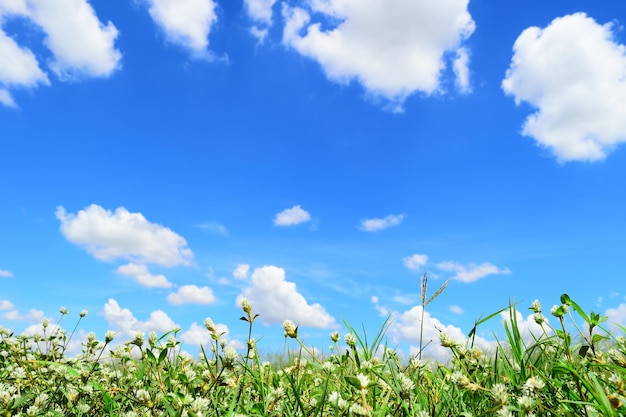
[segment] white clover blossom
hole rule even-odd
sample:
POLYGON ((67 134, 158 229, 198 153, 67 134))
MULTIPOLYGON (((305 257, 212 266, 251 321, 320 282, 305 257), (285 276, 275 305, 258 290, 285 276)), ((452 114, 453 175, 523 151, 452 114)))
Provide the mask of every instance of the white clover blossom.
POLYGON ((535 299, 532 303, 530 309, 531 310, 536 313, 540 313, 541 311, 541 305, 538 299, 535 299))
POLYGON ((250 314, 252 310, 252 307, 250 303, 246 298, 242 298, 240 302, 240 306, 245 313, 250 314))
POLYGON ((110 330, 108 330, 105 335, 105 343, 109 343, 109 342, 113 341, 116 335, 116 334, 114 331, 110 330))
POLYGON ((296 338, 297 338, 297 328, 294 323, 290 320, 285 320, 283 323, 283 328, 285 333, 285 337, 296 338))
POLYGON ((356 345, 356 340, 355 336, 351 333, 347 333, 344 337, 344 341, 349 347, 354 348, 356 345))
POLYGON ((362 389, 366 389, 368 386, 370 382, 369 378, 365 375, 361 373, 360 372, 357 376, 358 381, 359 380, 361 390, 362 389))
POLYGON ((350 406, 350 413, 356 415, 361 416, 368 417, 371 415, 369 411, 364 407, 357 403, 355 403, 350 406))

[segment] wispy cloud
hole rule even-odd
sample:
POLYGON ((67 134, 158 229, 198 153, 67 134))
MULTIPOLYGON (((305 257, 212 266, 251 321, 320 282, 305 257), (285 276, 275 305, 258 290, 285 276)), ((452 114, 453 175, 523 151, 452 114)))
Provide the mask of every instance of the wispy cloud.
POLYGON ((227 228, 219 222, 215 222, 211 221, 212 222, 208 222, 198 225, 197 227, 206 232, 211 234, 218 235, 226 237, 229 233, 227 228))
POLYGON ((14 305, 8 300, 0 300, 0 311, 9 310, 13 309, 14 307, 14 305))
POLYGON ((444 271, 453 272, 457 273, 451 278, 460 282, 469 283, 476 281, 489 275, 498 274, 511 274, 510 270, 506 268, 501 268, 489 263, 484 263, 477 265, 473 264, 465 265, 453 262, 444 262, 437 264, 438 268, 444 271))
POLYGON ((291 208, 286 209, 276 215, 274 221, 274 226, 290 226, 300 224, 311 220, 311 216, 306 210, 302 209, 300 205, 296 205, 291 208))
POLYGON ((13 273, 11 271, 7 270, 0 270, 0 277, 4 277, 9 278, 13 277, 13 273))
POLYGON ((548 149, 561 161, 595 161, 603 159, 617 145, 626 141, 626 61, 625 46, 617 43, 614 36, 615 26, 612 22, 601 25, 582 12, 554 19, 546 28, 530 27, 523 31, 514 44, 514 54, 502 86, 505 93, 514 97, 516 103, 527 102, 538 110, 526 119, 523 128, 523 134, 534 138, 539 145, 548 149))
POLYGON ((387 216, 383 218, 376 218, 363 220, 360 225, 359 229, 363 231, 370 232, 374 232, 386 229, 395 226, 399 225, 403 220, 405 216, 403 214, 399 214, 395 215, 393 214, 387 216))

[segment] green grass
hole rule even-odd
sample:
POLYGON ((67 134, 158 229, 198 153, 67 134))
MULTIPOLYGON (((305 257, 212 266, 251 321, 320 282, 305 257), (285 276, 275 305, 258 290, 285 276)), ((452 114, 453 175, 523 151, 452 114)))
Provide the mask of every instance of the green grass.
MULTIPOLYGON (((284 322, 286 351, 269 362, 261 360, 255 340, 250 337, 256 316, 248 303, 241 304, 249 331, 246 353, 238 353, 227 345, 210 319, 204 321, 212 342, 196 360, 182 352, 176 329, 159 337, 152 332, 146 340, 142 334, 110 351, 108 347, 116 336, 110 331, 101 342, 92 333, 78 356, 68 357, 65 349, 72 337, 55 325, 44 323, 42 336, 15 335, 0 326, 0 416, 419 416, 626 416, 626 338, 616 337, 603 327, 606 318, 592 312, 588 314, 565 294, 550 313, 559 323, 554 329, 547 325, 538 302, 531 305, 535 320, 543 323, 544 334, 530 341, 523 338, 518 325, 516 305, 510 305, 504 327, 505 338, 497 341, 494 351, 487 353, 471 346, 477 327, 500 315, 496 313, 476 323, 465 346, 442 333, 440 343, 451 351, 452 360, 445 364, 428 362, 428 348, 413 357, 402 359, 396 351, 386 346, 385 333, 391 324, 390 318, 383 322, 378 333, 371 337, 346 324, 346 335, 342 340, 337 332, 330 333, 334 353, 321 358, 314 348, 303 343, 293 322, 284 322)), ((61 318, 68 313, 63 308, 61 318)))

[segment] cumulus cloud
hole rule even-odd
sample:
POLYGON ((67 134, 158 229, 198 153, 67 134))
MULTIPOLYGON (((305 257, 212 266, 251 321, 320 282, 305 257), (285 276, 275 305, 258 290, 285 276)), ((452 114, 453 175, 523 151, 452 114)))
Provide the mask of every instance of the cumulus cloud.
POLYGON ((245 7, 249 17, 255 21, 263 23, 267 25, 271 25, 272 21, 272 8, 276 2, 276 0, 244 0, 245 7))
MULTIPOLYGON (((319 62, 328 78, 337 82, 347 83, 355 79, 371 94, 385 98, 400 107, 406 98, 415 92, 433 93, 440 90, 442 75, 448 64, 446 57, 451 53, 461 56, 464 41, 474 32, 475 24, 468 10, 468 0, 441 0, 436 2, 395 0, 326 0, 307 2, 311 11, 283 4, 283 15, 285 22, 283 42, 301 54, 319 62), (312 22, 311 12, 324 15, 326 20, 312 22)), ((459 77, 465 76, 467 61, 457 60, 455 71, 459 77)), ((460 80, 459 85, 465 85, 467 80, 460 80)))
POLYGON ((181 46, 190 50, 195 54, 201 56, 206 55, 208 44, 208 37, 213 25, 217 20, 216 9, 217 5, 215 1, 211 0, 148 0, 149 6, 149 12, 153 20, 164 32, 168 41, 181 46))
POLYGON ((8 300, 0 300, 0 311, 9 310, 13 309, 14 307, 14 305, 8 300))
POLYGON ((13 273, 11 271, 7 270, 0 270, 0 277, 4 277, 8 278, 13 277, 13 273))
POLYGON ((413 254, 413 255, 403 258, 403 263, 405 267, 411 270, 416 271, 420 269, 427 263, 428 256, 424 254, 413 254))
POLYGON ((402 222, 404 218, 404 214, 392 215, 394 214, 381 218, 367 219, 362 221, 360 226, 360 230, 368 232, 373 232, 386 229, 398 225, 402 222))
MULTIPOLYGON (((206 345, 212 342, 211 335, 203 325, 199 325, 195 322, 193 322, 188 330, 182 333, 179 338, 183 343, 196 346, 201 345, 206 345)), ((226 324, 215 324, 216 329, 218 334, 223 334, 223 338, 228 341, 228 335, 230 332, 226 324)))
POLYGON ((302 209, 300 205, 296 205, 291 208, 286 209, 276 215, 274 221, 274 225, 279 226, 291 226, 310 221, 311 217, 309 213, 302 209))
POLYGON ((248 15, 256 24, 251 27, 249 31, 254 37, 258 39, 259 43, 263 43, 269 32, 269 28, 272 24, 273 7, 277 0, 244 0, 244 4, 248 15))
POLYGON ((233 277, 240 280, 245 280, 247 277, 249 272, 250 266, 247 264, 239 264, 233 273, 233 277))
POLYGON ((255 269, 251 277, 251 286, 244 289, 237 299, 238 305, 244 297, 251 303, 254 312, 260 314, 259 318, 264 324, 281 323, 287 319, 292 320, 299 326, 322 328, 333 328, 337 326, 335 319, 327 313, 325 309, 319 303, 309 304, 303 295, 297 291, 295 282, 285 281, 285 270, 274 266, 266 266, 255 269))
POLYGON ((606 310, 605 314, 608 318, 608 323, 612 329, 616 329, 618 327, 614 324, 626 325, 626 304, 621 304, 615 308, 610 308, 606 310))
POLYGON ((154 331, 158 333, 164 333, 179 327, 166 313, 161 310, 153 311, 147 321, 139 321, 128 308, 121 308, 116 300, 111 298, 104 306, 103 313, 106 320, 112 328, 114 330, 124 335, 132 337, 139 332, 147 332, 154 331))
POLYGON ((141 213, 132 213, 121 207, 112 212, 97 205, 93 204, 75 214, 67 213, 63 207, 59 206, 56 211, 56 217, 61 223, 61 232, 70 242, 82 246, 97 259, 108 261, 120 258, 141 263, 153 263, 165 266, 187 265, 191 263, 194 254, 187 246, 186 240, 168 228, 161 225, 149 222, 141 213))
MULTIPOLYGON (((445 325, 438 319, 432 316, 428 311, 424 311, 423 321, 423 332, 422 345, 426 347, 423 354, 436 360, 444 362, 451 358, 451 350, 440 345, 440 334, 444 333, 451 339, 464 345, 467 341, 467 338, 460 328, 452 325, 445 325)), ((411 344, 411 353, 416 355, 419 351, 419 347, 422 317, 422 307, 418 305, 404 312, 395 315, 394 320, 389 330, 390 335, 394 341, 404 341, 411 344)), ((474 341, 475 346, 486 351, 493 349, 493 343, 483 338, 477 336, 474 341)))
POLYGON ((501 86, 505 93, 514 97, 516 103, 527 102, 538 110, 527 118, 523 126, 522 134, 534 138, 539 145, 549 150, 561 161, 596 161, 602 159, 619 144, 626 141, 626 47, 616 42, 613 35, 614 27, 612 23, 601 25, 583 13, 576 13, 555 19, 546 28, 530 27, 523 31, 514 44, 512 61, 501 86))
POLYGON ((176 293, 172 293, 167 296, 167 301, 171 304, 177 305, 184 304, 210 304, 215 301, 215 297, 211 288, 205 286, 203 287, 199 287, 195 285, 182 285, 176 293))
POLYGON ((24 314, 20 314, 18 310, 12 310, 8 311, 1 316, 6 320, 19 321, 28 321, 32 323, 39 323, 43 321, 45 317, 45 315, 43 311, 35 309, 31 309, 28 313, 24 314))
POLYGON ((150 288, 168 288, 172 286, 172 283, 168 281, 164 275, 152 275, 146 266, 132 263, 120 266, 114 271, 119 274, 132 277, 136 282, 143 286, 150 288))
MULTIPOLYGON (((0 7, 0 23, 16 18, 25 19, 33 23, 33 27, 38 27, 44 32, 44 43, 53 55, 47 66, 62 80, 73 80, 92 77, 107 77, 120 67, 121 53, 114 47, 118 32, 116 28, 110 21, 104 24, 99 21, 93 8, 86 0, 32 0, 27 2, 22 1, 4 2, 0 7)), ((0 102, 6 106, 17 107, 9 89, 18 88, 33 88, 39 85, 49 85, 50 81, 47 75, 41 68, 36 56, 30 49, 18 45, 16 41, 0 28, 0 54, 4 59, 0 60, 0 102)))
POLYGON ((460 282, 471 283, 492 274, 511 274, 510 270, 506 268, 500 268, 490 263, 483 263, 479 265, 472 264, 468 265, 463 265, 453 262, 442 262, 437 265, 438 268, 442 270, 457 273, 451 278, 460 282))
POLYGON ((61 78, 92 77, 107 77, 120 66, 121 54, 115 47, 114 43, 118 35, 116 27, 110 21, 105 25, 99 21, 93 8, 86 0, 63 0, 59 1, 39 0, 32 0, 27 3, 29 7, 29 17, 42 28, 46 35, 44 42, 53 54, 54 58, 49 64, 50 68, 61 78))

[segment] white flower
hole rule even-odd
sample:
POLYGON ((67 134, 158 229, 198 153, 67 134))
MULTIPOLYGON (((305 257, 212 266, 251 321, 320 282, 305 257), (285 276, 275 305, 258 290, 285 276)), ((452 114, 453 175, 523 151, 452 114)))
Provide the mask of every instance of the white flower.
POLYGON ((370 381, 368 377, 367 376, 360 373, 357 376, 358 379, 360 383, 360 388, 362 389, 366 389, 368 386, 370 381))

